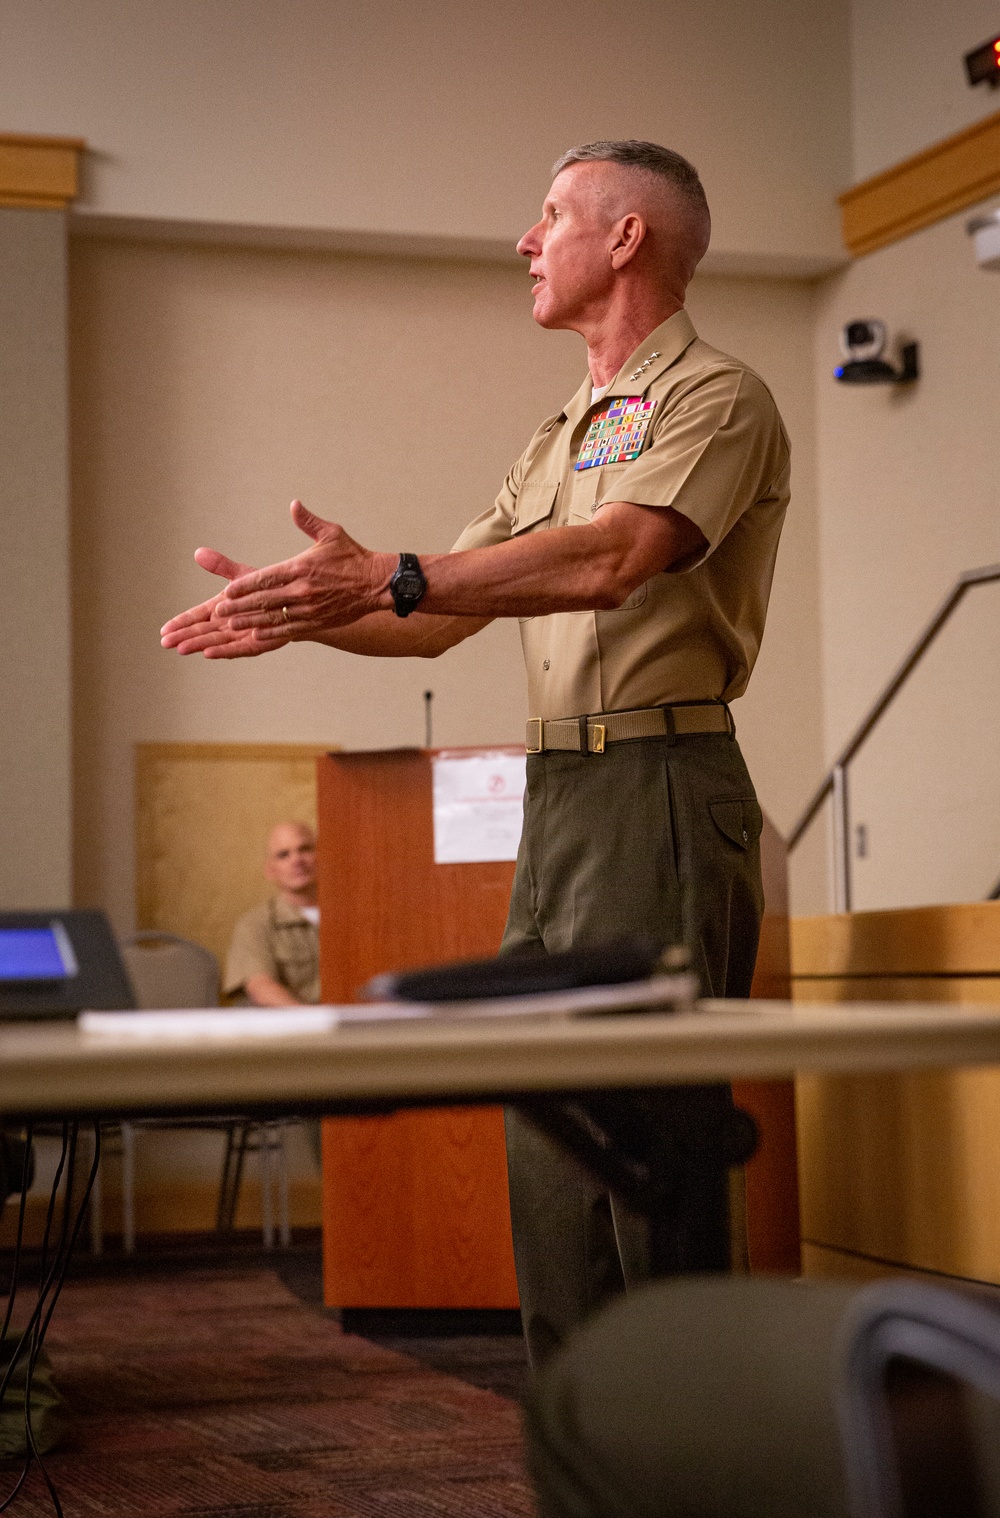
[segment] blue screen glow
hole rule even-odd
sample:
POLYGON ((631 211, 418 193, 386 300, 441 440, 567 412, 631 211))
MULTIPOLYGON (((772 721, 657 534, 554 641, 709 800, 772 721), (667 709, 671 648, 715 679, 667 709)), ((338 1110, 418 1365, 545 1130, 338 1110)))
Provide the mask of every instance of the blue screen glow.
POLYGON ((56 934, 52 927, 0 929, 0 981, 63 979, 75 972, 73 967, 66 963, 56 934))

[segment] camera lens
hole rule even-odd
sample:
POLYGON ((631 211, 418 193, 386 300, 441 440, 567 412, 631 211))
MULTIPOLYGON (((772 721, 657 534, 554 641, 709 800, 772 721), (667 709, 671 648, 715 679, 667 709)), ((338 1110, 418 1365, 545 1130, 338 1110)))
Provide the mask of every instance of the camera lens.
POLYGON ((852 346, 860 346, 872 342, 874 335, 870 323, 863 321, 855 321, 848 324, 846 329, 847 341, 852 346))

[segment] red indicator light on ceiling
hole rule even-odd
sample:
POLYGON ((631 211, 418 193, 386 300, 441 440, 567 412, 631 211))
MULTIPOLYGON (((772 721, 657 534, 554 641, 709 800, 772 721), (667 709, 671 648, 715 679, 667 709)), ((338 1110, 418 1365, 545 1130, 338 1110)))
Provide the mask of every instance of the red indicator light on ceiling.
POLYGON ((974 85, 987 81, 993 88, 1000 84, 1000 36, 994 36, 966 55, 964 60, 969 84, 974 85))

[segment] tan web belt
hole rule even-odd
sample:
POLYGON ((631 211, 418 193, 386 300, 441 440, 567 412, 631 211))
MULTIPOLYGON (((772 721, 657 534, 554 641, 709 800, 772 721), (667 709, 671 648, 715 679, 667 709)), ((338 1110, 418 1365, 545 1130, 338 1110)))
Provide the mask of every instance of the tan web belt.
POLYGON ((665 737, 671 740, 677 736, 707 733, 733 733, 734 729, 728 707, 722 702, 692 702, 558 720, 529 719, 526 731, 526 750, 529 755, 553 750, 602 754, 607 744, 647 737, 665 737))

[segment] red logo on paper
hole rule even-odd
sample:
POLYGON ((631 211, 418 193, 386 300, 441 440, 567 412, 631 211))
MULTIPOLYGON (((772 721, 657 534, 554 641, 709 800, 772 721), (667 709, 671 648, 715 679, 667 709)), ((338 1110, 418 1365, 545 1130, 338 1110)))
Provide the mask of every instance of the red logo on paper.
POLYGON ((487 787, 491 793, 496 794, 505 789, 505 779, 500 773, 495 773, 488 778, 487 787))

